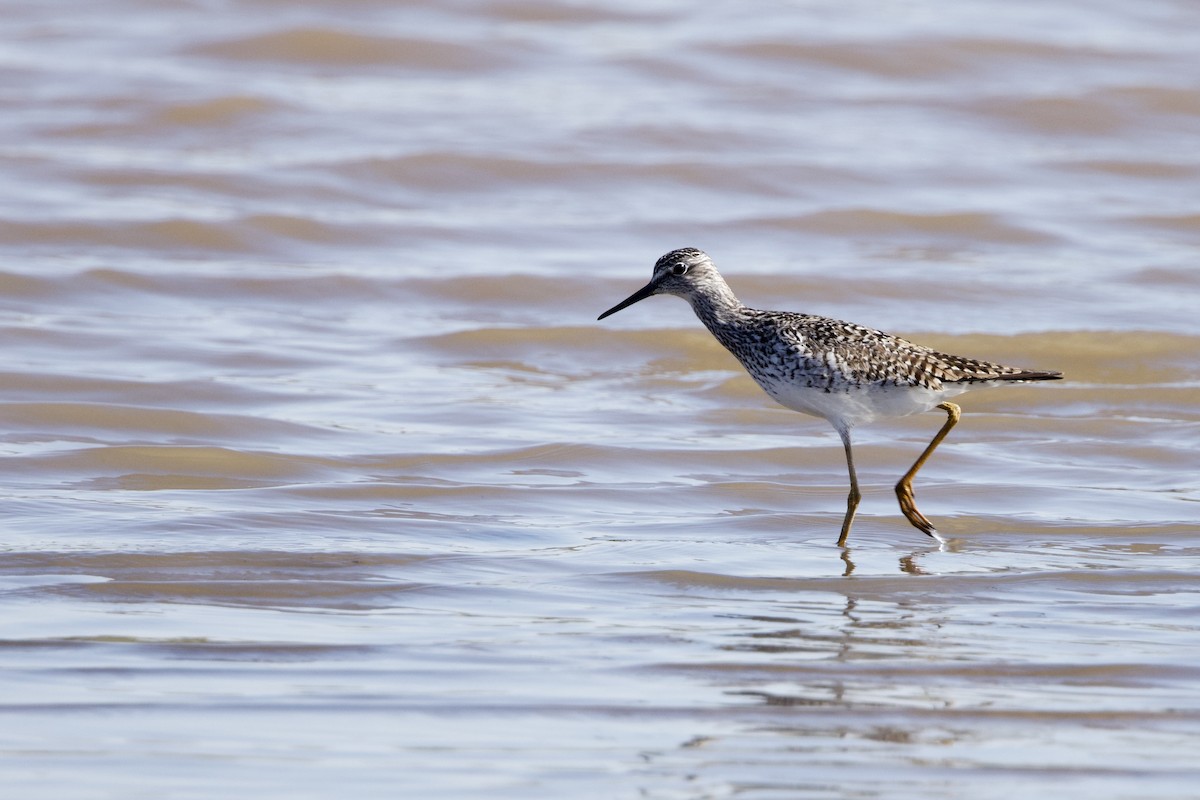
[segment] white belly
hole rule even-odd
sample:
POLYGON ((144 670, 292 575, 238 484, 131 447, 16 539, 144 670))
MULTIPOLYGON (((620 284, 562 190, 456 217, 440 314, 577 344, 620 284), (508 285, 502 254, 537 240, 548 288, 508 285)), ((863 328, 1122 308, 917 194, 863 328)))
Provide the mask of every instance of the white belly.
POLYGON ((846 385, 828 390, 820 387, 809 387, 790 382, 759 382, 763 389, 781 405, 793 410, 827 419, 836 426, 852 427, 882 418, 901 417, 930 410, 946 399, 979 386, 954 384, 935 390, 920 387, 871 384, 861 385, 846 385))

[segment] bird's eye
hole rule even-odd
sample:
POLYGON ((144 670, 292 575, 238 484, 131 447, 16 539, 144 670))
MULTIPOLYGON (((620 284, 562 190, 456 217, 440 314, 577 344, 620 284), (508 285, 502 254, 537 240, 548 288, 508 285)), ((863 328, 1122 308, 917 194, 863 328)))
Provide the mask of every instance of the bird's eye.
POLYGON ((688 271, 688 266, 684 264, 675 264, 672 269, 672 275, 679 276, 684 274, 688 271))

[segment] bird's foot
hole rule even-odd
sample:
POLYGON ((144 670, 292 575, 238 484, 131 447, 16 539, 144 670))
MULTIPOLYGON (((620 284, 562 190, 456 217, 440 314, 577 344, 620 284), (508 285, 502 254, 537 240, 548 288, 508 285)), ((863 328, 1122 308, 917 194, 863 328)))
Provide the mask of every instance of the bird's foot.
POLYGON ((946 542, 937 532, 932 522, 917 509, 911 486, 902 482, 896 486, 896 492, 901 510, 908 521, 915 527, 927 535, 942 543, 946 542))

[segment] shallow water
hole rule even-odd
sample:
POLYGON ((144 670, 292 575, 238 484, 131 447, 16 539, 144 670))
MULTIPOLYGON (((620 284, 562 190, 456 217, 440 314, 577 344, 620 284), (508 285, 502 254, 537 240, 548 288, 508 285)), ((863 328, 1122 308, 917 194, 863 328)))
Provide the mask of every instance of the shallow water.
POLYGON ((133 0, 86 8, 55 2, 8 2, 0 60, 0 324, 6 353, 0 409, 0 479, 3 491, 0 782, 22 798, 257 797, 770 798, 1195 797, 1200 745, 1200 374, 1197 30, 1200 10, 1187 1, 905 4, 882 15, 869 3, 798 2, 769 9, 662 2, 245 3, 133 0), (657 255, 684 244, 706 248, 747 303, 848 318, 960 354, 1067 373, 1066 382, 966 394, 963 420, 917 480, 919 504, 951 541, 940 549, 902 520, 890 488, 942 421, 934 414, 877 424, 856 433, 864 499, 848 550, 834 547, 847 487, 840 441, 827 424, 773 406, 678 300, 655 298, 597 324, 595 316, 643 284, 657 255))

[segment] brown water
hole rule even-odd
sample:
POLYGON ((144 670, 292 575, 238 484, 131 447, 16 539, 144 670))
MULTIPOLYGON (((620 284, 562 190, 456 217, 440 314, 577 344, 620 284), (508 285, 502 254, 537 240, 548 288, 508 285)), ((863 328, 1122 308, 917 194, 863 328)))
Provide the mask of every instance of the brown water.
POLYGON ((13 0, 0 48, 0 322, 3 332, 0 785, 19 798, 865 798, 1186 798, 1200 794, 1200 148, 1200 6, 1188 0, 935 3, 800 2, 774 5, 506 0, 438 3, 121 0, 98 4, 13 0), (965 395, 963 421, 917 481, 920 506, 952 540, 940 551, 901 519, 890 488, 942 421, 935 413, 862 429, 857 459, 866 494, 849 551, 834 547, 847 487, 840 444, 827 424, 772 406, 678 300, 655 298, 598 324, 595 315, 643 284, 657 255, 684 244, 708 249, 747 303, 850 318, 965 355, 1066 372, 1068 381, 965 395))

